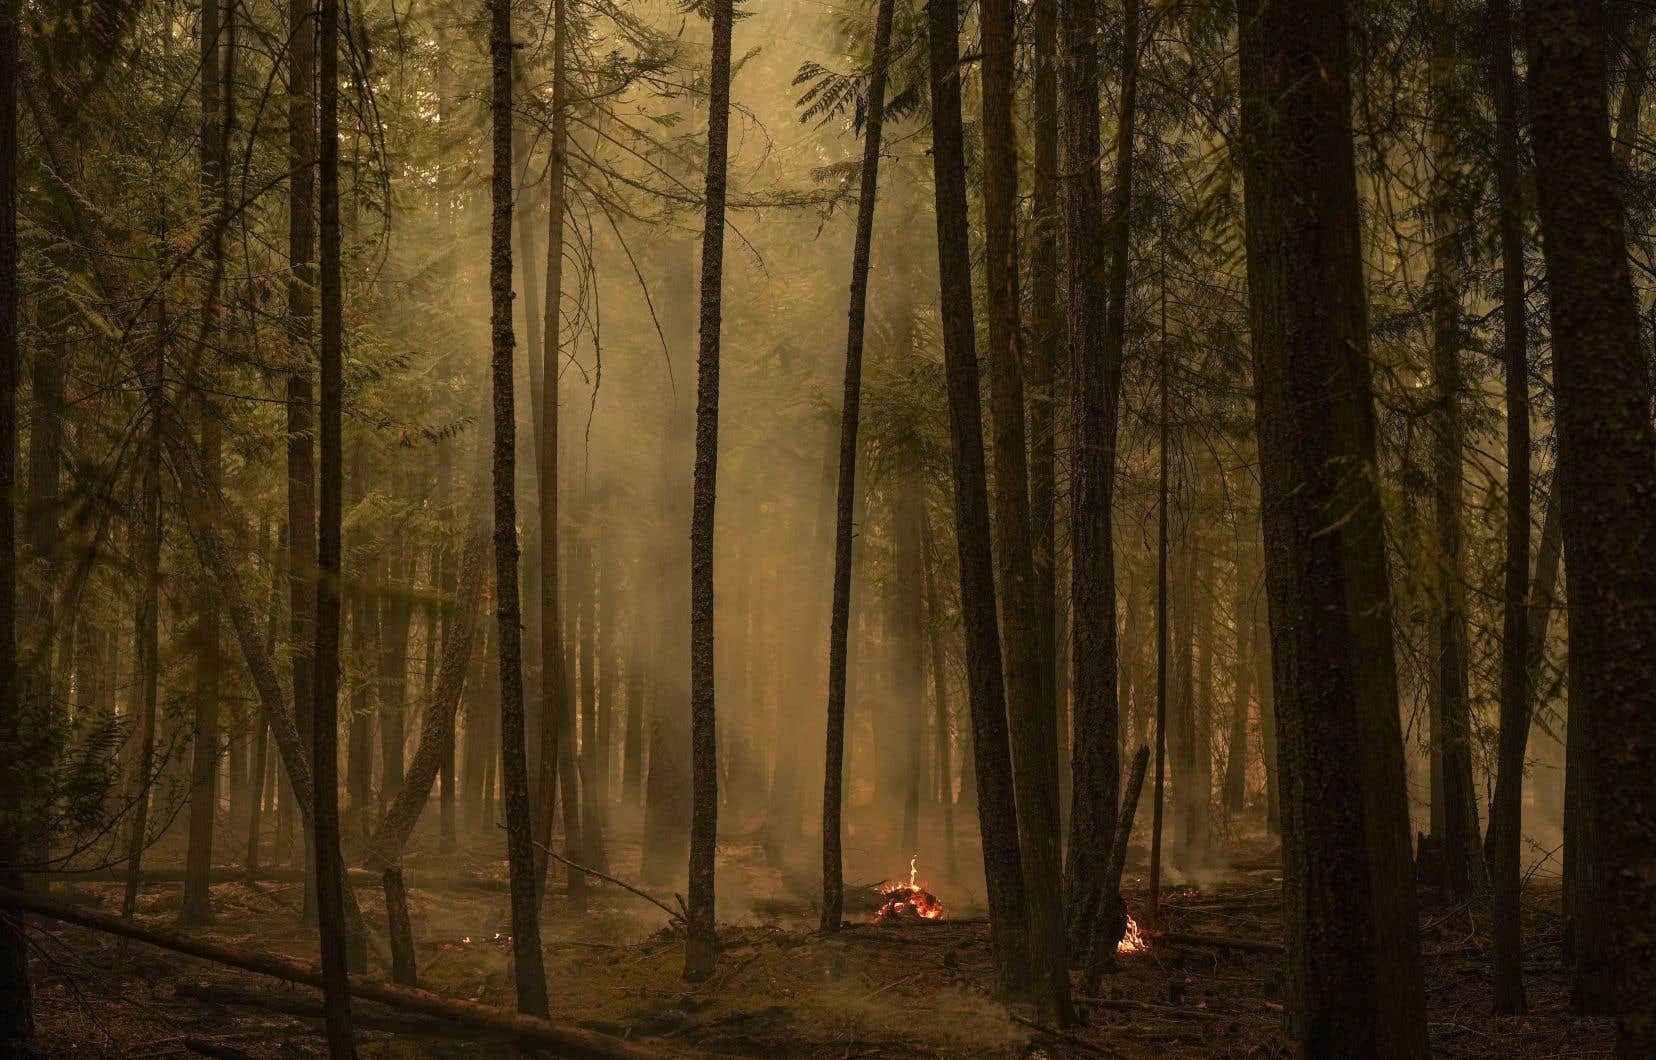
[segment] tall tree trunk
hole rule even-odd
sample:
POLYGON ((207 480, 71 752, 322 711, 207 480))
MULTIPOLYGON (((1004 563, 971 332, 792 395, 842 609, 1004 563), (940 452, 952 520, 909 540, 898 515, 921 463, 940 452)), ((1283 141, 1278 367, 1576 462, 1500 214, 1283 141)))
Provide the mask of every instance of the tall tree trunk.
POLYGON ((950 412, 951 458, 962 614, 965 631, 969 706, 972 720, 972 767, 963 776, 962 799, 978 805, 997 994, 1005 999, 1022 994, 1029 984, 1027 921, 1021 851, 1015 807, 992 557, 970 269, 970 247, 959 73, 959 8, 956 0, 929 0, 928 9, 929 76, 932 90, 932 149, 945 372, 950 412))
POLYGON ((1059 0, 1038 0, 1033 6, 1033 38, 1031 51, 1034 154, 1029 282, 1031 287, 1030 346, 1026 360, 1029 439, 1029 494, 1036 637, 1040 654, 1043 701, 1053 704, 1055 761, 1062 767, 1070 750, 1067 728, 1055 708, 1058 662, 1056 606, 1056 477, 1055 416, 1058 355, 1064 329, 1058 314, 1059 227, 1058 178, 1059 127, 1057 62, 1059 0))
MULTIPOLYGON (((452 853, 457 847, 457 803, 458 787, 456 743, 456 728, 452 716, 446 729, 439 770, 440 782, 440 853, 452 853)), ((437 221, 440 249, 446 266, 453 251, 454 235, 450 166, 440 152, 436 168, 437 221)), ((437 30, 438 55, 436 59, 437 117, 440 135, 447 137, 452 119, 452 85, 448 50, 451 39, 446 25, 440 24, 437 30)), ((446 439, 439 450, 438 482, 440 511, 451 520, 454 514, 453 442, 446 439)), ((446 601, 455 602, 457 563, 452 549, 445 545, 438 550, 440 575, 436 581, 446 601)), ((451 626, 450 609, 444 609, 441 624, 445 643, 451 626)), ((445 374, 452 374, 451 358, 444 358, 445 374)), ((452 276, 452 270, 445 268, 445 276, 452 276)))
POLYGON ((1021 373, 1019 361, 1019 303, 1015 215, 1017 207, 1016 140, 1012 114, 1014 82, 1014 5, 1012 0, 984 0, 981 7, 985 246, 994 487, 996 566, 1000 576, 1003 639, 1006 652, 1006 692, 1014 765, 1015 802, 1024 874, 1030 975, 1038 1019, 1061 1026, 1072 1022, 1061 894, 1062 850, 1059 836, 1055 721, 1048 679, 1043 680, 1036 611, 1021 373))
POLYGON ((924 586, 924 596, 929 655, 932 663, 935 753, 938 787, 943 823, 946 874, 950 880, 958 879, 959 871, 956 852, 954 810, 954 784, 951 772, 951 748, 948 700, 948 666, 942 638, 943 614, 937 572, 940 559, 932 526, 922 513, 924 586))
POLYGON ((1427 1043, 1381 508, 1374 474, 1376 443, 1350 107, 1349 21, 1344 1, 1242 0, 1240 54, 1248 277, 1283 804, 1283 856, 1291 1035, 1301 1055, 1425 1057, 1427 1043))
MULTIPOLYGON (((27 793, 19 761, 21 708, 17 656, 17 588, 14 487, 18 453, 16 394, 20 372, 19 312, 18 161, 17 69, 19 64, 21 0, 0 0, 0 767, 0 886, 17 889, 22 882, 15 866, 23 844, 18 814, 27 793)), ((18 1046, 32 1036, 33 1027, 28 945, 22 916, 8 916, 0 920, 0 1042, 18 1046)))
MULTIPOLYGON (((188 840, 179 920, 184 923, 208 923, 212 918, 210 880, 214 819, 216 815, 220 693, 220 627, 218 590, 209 576, 197 579, 196 682, 193 718, 188 840)), ((204 213, 213 227, 207 250, 210 274, 203 297, 201 334, 212 342, 221 342, 221 290, 224 267, 224 229, 229 219, 227 156, 230 130, 227 108, 231 54, 226 45, 236 13, 220 0, 202 0, 200 7, 200 179, 204 213)), ((211 402, 202 391, 194 403, 200 414, 203 455, 216 487, 222 472, 221 429, 211 402)), ((210 384, 212 372, 205 364, 197 364, 194 371, 210 384)))
POLYGON ((515 982, 519 1012, 545 1018, 549 1013, 538 917, 539 885, 536 877, 526 756, 515 478, 515 408, 513 382, 512 261, 511 230, 513 216, 511 10, 508 0, 490 0, 490 27, 492 148, 490 265, 493 434, 492 464, 496 610, 499 648, 501 765, 506 816, 515 982))
POLYGON ((1551 309, 1562 503, 1571 651, 1571 698, 1590 722, 1586 750, 1596 791, 1592 814, 1597 833, 1590 887, 1609 946, 1584 945, 1576 924, 1577 978, 1598 974, 1593 965, 1607 957, 1618 1018, 1618 1052, 1628 1057, 1656 1053, 1656 1013, 1648 1002, 1656 986, 1656 878, 1650 871, 1650 852, 1656 844, 1656 800, 1649 780, 1656 768, 1656 728, 1650 724, 1656 691, 1651 665, 1656 656, 1656 555, 1656 430, 1650 419, 1650 386, 1628 266, 1624 222, 1608 136, 1603 9, 1592 0, 1534 0, 1525 7, 1540 225, 1551 309))
POLYGON ((1128 0, 1124 10, 1121 94, 1116 135, 1111 225, 1105 230, 1098 167, 1090 162, 1099 155, 1098 21, 1095 0, 1064 0, 1060 7, 1062 49, 1064 214, 1070 353, 1075 375, 1071 609, 1074 644, 1074 737, 1069 853, 1065 882, 1071 954, 1085 956, 1097 927, 1114 923, 1119 896, 1105 869, 1116 823, 1120 765, 1116 599, 1112 519, 1117 410, 1124 348, 1138 64, 1139 0, 1128 0))
MULTIPOLYGON (((274 796, 271 786, 267 784, 269 718, 261 705, 253 711, 253 747, 249 759, 247 790, 247 834, 244 868, 248 879, 254 879, 259 873, 262 831, 262 799, 267 791, 274 796)), ((267 655, 274 658, 279 636, 285 573, 282 563, 287 551, 287 529, 285 525, 279 530, 273 550, 268 552, 271 577, 270 622, 266 636, 267 655)), ((268 529, 260 538, 267 540, 268 529)))
POLYGON ((865 320, 869 272, 894 0, 880 0, 877 10, 852 265, 836 493, 833 592, 831 604, 822 840, 823 894, 819 927, 825 932, 836 932, 841 924, 843 905, 842 824, 848 635, 852 580, 853 514, 856 503, 856 476, 865 320))
POLYGON ((314 729, 311 735, 314 803, 312 815, 312 857, 317 883, 317 908, 324 992, 324 1023, 331 1056, 338 1060, 355 1057, 347 967, 347 948, 337 786, 337 750, 340 649, 342 526, 343 303, 339 201, 338 59, 339 45, 339 0, 320 0, 318 26, 320 117, 319 127, 320 275, 321 325, 319 355, 320 402, 319 417, 320 483, 318 513, 314 729))
POLYGON ((1251 609, 1247 593, 1252 581, 1251 571, 1246 568, 1246 548, 1238 541, 1236 546, 1233 583, 1234 607, 1232 612, 1234 628, 1234 658, 1232 668, 1232 707, 1227 745, 1226 766, 1222 791, 1222 806, 1228 814, 1240 813, 1245 805, 1248 750, 1248 719, 1250 703, 1252 663, 1247 657, 1250 645, 1251 609))
MULTIPOLYGON (((373 813, 372 774, 375 682, 371 677, 380 636, 380 598, 367 592, 367 587, 380 563, 376 556, 357 575, 356 584, 349 588, 352 671, 356 678, 352 683, 348 710, 346 766, 347 822, 344 830, 350 845, 359 844, 367 833, 373 813)), ((353 459, 352 480, 363 482, 360 459, 353 459)))
MULTIPOLYGON (((530 380, 540 387, 531 404, 539 409, 536 461, 538 515, 541 526, 539 576, 541 683, 542 698, 535 797, 535 837, 542 847, 551 848, 554 814, 561 789, 566 856, 579 862, 585 858, 578 778, 573 766, 575 749, 571 683, 565 652, 559 573, 561 528, 559 512, 559 403, 562 339, 561 301, 566 199, 567 103, 565 63, 568 34, 566 0, 553 0, 553 67, 554 96, 548 169, 547 278, 543 295, 538 377, 530 380)), ((572 870, 567 874, 570 909, 579 912, 586 908, 586 874, 572 870)), ((537 851, 535 879, 544 888, 548 859, 537 851)), ((538 351, 530 350, 532 368, 538 351)))
MULTIPOLYGON (((288 321, 292 365, 286 388, 288 554, 285 567, 290 589, 291 684, 295 718, 303 741, 308 745, 313 730, 314 664, 316 585, 316 484, 312 372, 316 225, 315 211, 316 123, 314 104, 316 29, 314 0, 289 0, 289 29, 287 74, 288 109, 289 246, 288 321)), ((314 917, 314 873, 307 871, 304 904, 306 918, 314 917)), ((304 844, 307 867, 311 843, 304 844)))
POLYGON ((378 587, 381 598, 381 621, 378 666, 381 777, 378 792, 378 805, 381 812, 399 795, 403 780, 406 731, 408 648, 412 620, 413 554, 408 544, 392 541, 388 546, 391 555, 382 567, 387 576, 383 585, 378 587))
POLYGON ((1428 197, 1432 243, 1427 293, 1432 319, 1432 365, 1437 413, 1432 439, 1433 496, 1440 565, 1435 636, 1435 670, 1432 739, 1440 766, 1441 784, 1433 789, 1443 802, 1433 810, 1443 857, 1445 891, 1450 898, 1463 899, 1488 885, 1480 847, 1476 788, 1472 776, 1472 744, 1464 549, 1464 475, 1465 421, 1461 405, 1464 386, 1461 359, 1465 339, 1460 302, 1465 281, 1459 246, 1464 214, 1453 204, 1462 167, 1454 155, 1453 133, 1455 100, 1450 79, 1460 58, 1452 53, 1453 27, 1446 2, 1437 0, 1429 16, 1429 147, 1434 175, 1428 197))
POLYGON ((1170 444, 1167 317, 1166 302, 1165 250, 1163 250, 1160 272, 1158 347, 1158 545, 1157 549, 1156 638, 1155 763, 1152 828, 1149 873, 1149 919, 1152 929, 1160 928, 1159 916, 1162 844, 1165 809, 1165 784, 1168 718, 1167 702, 1169 627, 1169 529, 1170 444))
POLYGON ((715 960, 714 885, 718 802, 715 730, 714 603, 714 518, 717 474, 721 320, 733 0, 711 0, 712 43, 709 82, 708 140, 700 297, 694 478, 690 533, 691 561, 690 642, 692 809, 684 979, 700 982, 712 974, 715 960))
POLYGON ((1507 522, 1500 691, 1499 759, 1488 832, 1489 864, 1494 893, 1493 939, 1494 945, 1493 986, 1495 1012, 1516 1015, 1526 1010, 1522 972, 1521 887, 1522 788, 1530 716, 1529 581, 1531 513, 1530 439, 1523 219, 1510 0, 1490 0, 1488 20, 1491 38, 1490 90, 1495 110, 1495 160, 1502 262, 1503 349, 1506 374, 1507 522))
MULTIPOLYGON (((134 705, 139 719, 131 742, 136 754, 126 765, 127 800, 132 814, 129 834, 127 870, 121 912, 130 918, 135 911, 141 866, 141 855, 145 846, 159 689, 159 600, 160 560, 163 532, 163 509, 161 493, 161 441, 165 411, 164 375, 165 349, 161 346, 146 367, 144 377, 146 429, 140 485, 138 548, 138 583, 134 627, 138 682, 134 705)), ((164 343, 167 332, 165 300, 157 302, 157 343, 164 343)))

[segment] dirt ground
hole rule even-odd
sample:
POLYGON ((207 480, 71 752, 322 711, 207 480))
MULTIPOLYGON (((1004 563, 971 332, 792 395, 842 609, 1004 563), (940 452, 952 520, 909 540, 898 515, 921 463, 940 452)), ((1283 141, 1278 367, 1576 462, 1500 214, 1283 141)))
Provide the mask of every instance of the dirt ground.
MULTIPOLYGON (((611 885, 596 887, 586 916, 574 916, 561 893, 551 897, 543 929, 554 1018, 627 1038, 671 1056, 717 1055, 816 1058, 913 1057, 1252 1057, 1283 1055, 1281 954, 1154 940, 1147 952, 1126 954, 1100 990, 1105 1006, 1082 1004, 1083 1024, 1060 1034, 1034 1025, 1029 1011, 990 1000, 989 926, 971 885, 931 878, 947 918, 928 923, 870 923, 868 906, 846 909, 851 928, 823 937, 808 899, 812 877, 803 859, 785 875, 770 866, 753 835, 720 843, 721 955, 715 977, 694 987, 679 980, 683 947, 661 910, 611 885)), ((39 922, 33 935, 39 1056, 305 1058, 324 1054, 317 992, 78 928, 39 922)), ((1609 1021, 1569 1016, 1560 964, 1556 880, 1537 879, 1526 893, 1526 977, 1531 1013, 1521 1018, 1489 1016, 1488 909, 1445 906, 1423 893, 1423 942, 1433 1050, 1442 1056, 1581 1057, 1612 1054, 1609 1021)), ((493 840, 449 858, 411 856, 406 866, 422 986, 452 996, 512 1007, 503 843, 493 840)), ((1269 847, 1258 836, 1224 844, 1228 865, 1172 887, 1163 900, 1162 930, 1270 944, 1281 940, 1280 879, 1269 847)), ((315 939, 299 922, 300 885, 290 879, 215 884, 216 922, 200 934, 225 944, 314 961, 315 939)), ((507 1039, 358 1001, 354 1008, 363 1057, 503 1057, 521 1052, 507 1039)), ((180 884, 156 881, 140 893, 139 920, 171 929, 180 903, 180 884)), ((118 911, 119 885, 85 878, 56 884, 57 897, 118 911)), ((1125 886, 1131 912, 1143 920, 1145 851, 1134 847, 1125 886)), ((622 878, 636 879, 637 839, 611 845, 610 866, 622 878)), ((378 929, 385 923, 378 888, 360 885, 365 917, 378 929)), ((370 975, 386 977, 381 957, 373 957, 370 975)), ((149 863, 168 866, 165 847, 149 863)))

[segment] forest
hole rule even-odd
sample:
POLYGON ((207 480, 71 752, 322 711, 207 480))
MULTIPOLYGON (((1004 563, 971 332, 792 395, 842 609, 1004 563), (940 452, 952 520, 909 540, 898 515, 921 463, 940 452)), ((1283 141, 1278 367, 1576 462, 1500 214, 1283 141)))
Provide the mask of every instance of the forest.
POLYGON ((1656 4, 1619 0, 0 0, 0 1054, 49 1057, 1152 1057, 1656 1057, 1656 4))

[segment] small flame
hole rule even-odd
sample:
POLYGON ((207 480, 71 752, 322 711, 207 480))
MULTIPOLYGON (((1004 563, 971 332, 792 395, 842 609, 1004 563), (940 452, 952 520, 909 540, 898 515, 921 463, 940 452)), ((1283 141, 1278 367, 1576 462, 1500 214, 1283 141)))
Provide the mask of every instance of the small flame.
POLYGON ((931 920, 941 919, 944 915, 944 909, 937 897, 925 889, 925 885, 918 879, 917 854, 911 857, 909 880, 907 884, 896 881, 892 881, 882 886, 881 893, 886 899, 875 916, 876 920, 908 916, 931 920))
POLYGON ((1124 936, 1118 944, 1117 952, 1122 954, 1147 952, 1150 947, 1149 936, 1141 930, 1134 919, 1128 914, 1126 921, 1126 928, 1124 936))

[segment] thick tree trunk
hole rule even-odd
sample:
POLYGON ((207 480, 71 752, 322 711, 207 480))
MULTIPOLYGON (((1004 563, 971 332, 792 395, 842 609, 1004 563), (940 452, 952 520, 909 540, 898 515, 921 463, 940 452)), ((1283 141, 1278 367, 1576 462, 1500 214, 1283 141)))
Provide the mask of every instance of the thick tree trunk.
POLYGON ((972 769, 963 770, 962 803, 978 805, 997 994, 1005 999, 1024 993, 1029 981, 1027 922, 1020 845, 1014 799, 990 531, 973 308, 959 65, 959 8, 956 0, 930 0, 927 6, 935 207, 945 370, 950 412, 951 464, 972 735, 972 769))
POLYGON ((825 932, 837 931, 842 923, 843 897, 842 819, 845 747, 848 634, 852 581, 853 515, 856 504, 856 478, 863 353, 869 268, 878 182, 878 171, 894 0, 880 0, 877 12, 863 150, 848 315, 847 348, 842 396, 835 512, 834 567, 830 627, 822 841, 823 893, 819 928, 825 932))
MULTIPOLYGON (((20 375, 18 193, 18 143, 17 70, 19 65, 21 0, 0 0, 0 885, 15 890, 22 884, 15 866, 22 847, 18 814, 26 793, 19 760, 21 712, 17 654, 17 587, 14 487, 18 453, 16 394, 20 375)), ((29 954, 23 918, 11 915, 0 920, 0 1043, 19 1049, 33 1033, 29 954)))
POLYGON ((1240 64, 1248 276, 1281 773, 1290 1032, 1301 1055, 1425 1057, 1427 1042, 1381 509, 1374 475, 1376 444, 1350 105, 1349 23, 1344 1, 1241 0, 1240 64))
POLYGON ((1530 714, 1529 583, 1531 514, 1530 437, 1523 216, 1510 0, 1490 0, 1488 21, 1491 47, 1490 90, 1495 110, 1495 161, 1502 262, 1503 349, 1506 371, 1507 522, 1500 687, 1499 761, 1488 832, 1489 864, 1494 893, 1493 939, 1494 945, 1493 987, 1495 1012, 1516 1015, 1526 1010, 1522 972, 1521 883, 1522 791, 1530 714))
POLYGON ((1016 139, 1012 115, 1014 84, 1014 5, 1012 0, 986 0, 980 5, 984 158, 985 270, 992 428, 991 449, 994 458, 995 558, 1000 579, 1003 640, 1006 652, 1006 691, 1027 915, 1029 967, 1038 1019, 1062 1027, 1072 1022, 1061 892, 1062 860, 1057 787, 1056 734, 1049 674, 1043 680, 1032 555, 1020 356, 1018 275, 1015 220, 1017 205, 1016 139))
POLYGON ((1591 813, 1597 835, 1586 890, 1609 945, 1602 948, 1573 924, 1578 991, 1600 975, 1614 984, 1620 1055, 1636 1056, 1656 1053, 1656 1014, 1649 1002, 1656 985, 1656 875, 1650 871, 1650 852, 1656 845, 1656 801, 1649 778, 1656 772, 1656 680, 1651 672, 1656 649, 1656 555, 1656 430, 1650 418, 1650 383, 1629 273, 1624 222, 1608 135, 1603 9, 1595 0, 1534 0, 1525 7, 1540 224, 1551 310, 1565 557, 1568 570, 1571 700, 1590 724, 1584 749, 1596 793, 1591 813))
POLYGON ((513 381, 512 266, 511 228, 513 216, 511 10, 507 0, 490 0, 490 27, 492 152, 490 265, 493 434, 492 462, 495 577, 494 593, 499 645, 501 764, 507 829, 515 983, 519 1012, 545 1018, 548 1006, 538 915, 539 889, 536 873, 526 755, 515 477, 515 407, 513 381))
POLYGON ((320 407, 319 412, 320 485, 318 510, 315 681, 314 717, 311 738, 313 776, 312 855, 317 884, 317 907, 324 999, 324 1023, 331 1056, 338 1060, 355 1057, 351 1020, 337 786, 337 726, 340 665, 340 600, 342 509, 343 319, 339 201, 338 62, 339 40, 339 0, 321 0, 318 23, 320 117, 319 156, 321 340, 319 350, 320 407))
POLYGON ((1071 609, 1074 644, 1074 747, 1071 769, 1073 786, 1065 891, 1071 955, 1085 957, 1099 917, 1113 918, 1118 900, 1104 870, 1116 817, 1120 767, 1116 598, 1112 520, 1116 427, 1125 332, 1138 58, 1139 0, 1128 0, 1124 10, 1121 94, 1116 135, 1111 225, 1105 230, 1098 167, 1090 162, 1099 155, 1098 21, 1095 0, 1064 0, 1060 7, 1062 46, 1064 217, 1070 353, 1075 375, 1071 609))

